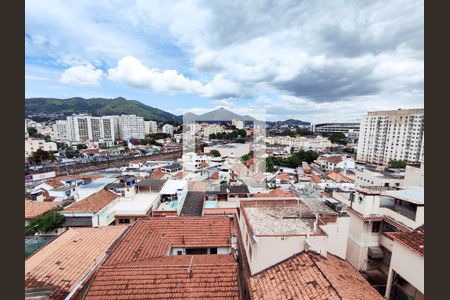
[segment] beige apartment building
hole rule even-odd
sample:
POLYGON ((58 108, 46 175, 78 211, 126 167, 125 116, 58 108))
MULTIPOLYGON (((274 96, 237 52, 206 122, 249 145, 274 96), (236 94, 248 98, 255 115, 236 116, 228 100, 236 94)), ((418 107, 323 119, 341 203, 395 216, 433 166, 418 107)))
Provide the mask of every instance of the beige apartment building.
POLYGON ((358 144, 357 161, 377 164, 386 165, 392 160, 403 160, 409 163, 417 164, 423 161, 424 151, 424 109, 398 109, 400 110, 369 112, 361 122, 358 144))

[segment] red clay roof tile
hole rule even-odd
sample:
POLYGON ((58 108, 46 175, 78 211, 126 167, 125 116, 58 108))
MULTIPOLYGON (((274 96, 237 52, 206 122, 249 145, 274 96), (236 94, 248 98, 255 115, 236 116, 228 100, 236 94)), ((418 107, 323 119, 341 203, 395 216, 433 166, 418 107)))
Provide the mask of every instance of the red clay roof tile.
POLYGON ((58 202, 47 202, 29 201, 25 201, 25 219, 31 219, 40 216, 57 208, 62 203, 58 202))
POLYGON ((114 193, 104 189, 98 192, 97 192, 78 202, 73 203, 64 209, 65 212, 85 212, 96 213, 102 209, 110 203, 119 197, 118 195, 114 193))
POLYGON ((49 299, 63 299, 68 295, 71 290, 83 277, 93 265, 94 260, 99 258, 125 230, 126 226, 107 226, 109 227, 89 228, 71 228, 28 258, 25 262, 25 288, 46 287, 54 287, 49 299))
POLYGON ((252 299, 353 299, 383 299, 381 295, 347 262, 329 254, 325 258, 317 254, 312 253, 302 252, 250 278, 249 282, 250 298, 252 299))

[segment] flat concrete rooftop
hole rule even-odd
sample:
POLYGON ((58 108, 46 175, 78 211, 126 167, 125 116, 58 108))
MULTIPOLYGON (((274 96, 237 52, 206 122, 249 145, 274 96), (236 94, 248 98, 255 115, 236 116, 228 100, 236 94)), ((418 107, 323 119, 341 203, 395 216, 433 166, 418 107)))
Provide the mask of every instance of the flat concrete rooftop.
POLYGON ((266 206, 256 207, 246 207, 244 208, 251 226, 255 235, 272 235, 295 234, 306 234, 308 226, 310 228, 312 234, 313 226, 315 220, 309 211, 305 210, 303 205, 300 205, 300 211, 298 206, 280 206, 270 207, 266 206))

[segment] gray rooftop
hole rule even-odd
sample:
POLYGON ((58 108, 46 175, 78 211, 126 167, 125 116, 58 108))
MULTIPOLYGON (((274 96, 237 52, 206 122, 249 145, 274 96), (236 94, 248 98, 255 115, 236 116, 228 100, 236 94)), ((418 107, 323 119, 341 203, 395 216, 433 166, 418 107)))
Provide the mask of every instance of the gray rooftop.
POLYGON ((404 189, 392 191, 386 191, 382 192, 382 195, 388 196, 405 201, 419 205, 424 205, 424 188, 422 187, 409 187, 404 189))
POLYGON ((315 219, 308 213, 308 214, 295 206, 280 206, 276 207, 245 207, 245 211, 248 217, 250 225, 251 225, 255 234, 260 235, 267 234, 272 235, 295 234, 306 234, 308 226, 312 230, 315 219))

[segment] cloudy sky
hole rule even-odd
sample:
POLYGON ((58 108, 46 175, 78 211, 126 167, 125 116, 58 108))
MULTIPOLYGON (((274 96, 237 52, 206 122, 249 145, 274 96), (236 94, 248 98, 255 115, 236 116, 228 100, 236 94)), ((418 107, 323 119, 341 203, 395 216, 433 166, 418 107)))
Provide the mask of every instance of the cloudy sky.
POLYGON ((123 97, 140 101, 176 114, 187 112, 204 113, 214 108, 225 107, 239 113, 260 117, 263 108, 267 120, 282 120, 293 118, 309 121, 355 121, 370 110, 424 107, 424 14, 423 1, 406 0, 384 1, 259 1, 80 1, 27 1, 25 42, 26 48, 26 97, 123 97))

